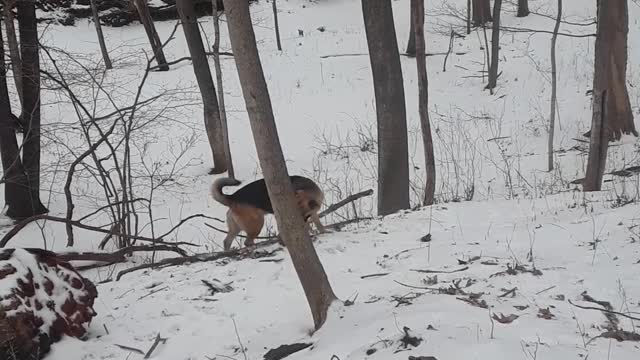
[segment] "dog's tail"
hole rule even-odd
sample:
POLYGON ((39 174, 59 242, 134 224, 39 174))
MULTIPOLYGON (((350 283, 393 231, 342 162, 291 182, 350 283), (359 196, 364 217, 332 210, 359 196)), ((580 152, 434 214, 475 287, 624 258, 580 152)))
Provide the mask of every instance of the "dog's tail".
POLYGON ((210 189, 211 194, 214 199, 218 202, 226 206, 230 206, 231 202, 231 197, 223 193, 222 189, 227 186, 235 186, 240 184, 240 181, 232 178, 217 178, 213 183, 210 189))

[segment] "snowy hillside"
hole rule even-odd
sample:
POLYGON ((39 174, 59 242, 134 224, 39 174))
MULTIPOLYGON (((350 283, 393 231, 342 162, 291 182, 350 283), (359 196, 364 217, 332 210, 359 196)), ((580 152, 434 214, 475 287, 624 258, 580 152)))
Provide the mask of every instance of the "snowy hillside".
MULTIPOLYGON (((128 262, 83 273, 99 284, 95 318, 86 341, 64 339, 46 359, 142 359, 158 335, 166 340, 155 348, 150 359, 261 359, 269 349, 296 342, 314 344, 289 358, 293 360, 406 359, 410 356, 433 356, 440 359, 636 359, 640 351, 640 282, 636 276, 640 268, 640 180, 637 174, 627 177, 605 175, 604 192, 584 195, 572 181, 584 176, 588 144, 584 135, 591 123, 590 94, 593 72, 593 37, 560 36, 557 43, 559 120, 555 141, 557 170, 546 172, 546 151, 550 88, 550 34, 534 30, 552 31, 555 0, 530 0, 531 16, 516 19, 514 2, 504 2, 499 84, 492 96, 484 89, 485 49, 482 31, 454 38, 452 52, 443 71, 451 30, 463 35, 466 1, 426 1, 427 53, 429 96, 437 172, 436 206, 375 218, 376 193, 324 219, 328 224, 356 216, 373 218, 318 237, 315 245, 337 296, 352 305, 334 307, 324 328, 310 336, 313 324, 304 296, 286 250, 276 245, 260 248, 253 258, 237 258, 130 273, 115 281, 117 272, 151 260, 148 255, 137 255, 128 262), (609 301, 610 311, 630 314, 605 317, 603 312, 572 305, 601 308, 609 301), (228 291, 213 294, 205 282, 229 284, 228 291), (405 326, 418 344, 404 346, 405 326)), ((328 205, 356 192, 375 187, 377 163, 375 102, 360 0, 278 1, 283 52, 276 50, 271 4, 263 0, 251 6, 254 28, 289 172, 313 177, 324 188, 328 205)), ((211 157, 204 129, 200 96, 190 62, 179 62, 167 72, 151 72, 140 98, 153 99, 138 114, 147 123, 137 135, 132 153, 138 196, 153 197, 152 207, 139 211, 141 231, 146 237, 167 232, 182 219, 198 213, 222 219, 226 210, 209 197, 211 157), (151 193, 148 186, 163 184, 151 193)), ((145 69, 148 41, 141 24, 103 29, 115 68, 104 75, 97 64, 101 61, 93 24, 82 20, 74 27, 42 26, 41 40, 75 92, 100 116, 131 105, 145 69)), ((63 191, 68 165, 86 148, 74 108, 55 83, 43 77, 43 198, 54 216, 64 216, 66 205, 63 191)), ((231 148, 238 178, 246 182, 262 177, 232 56, 222 59, 231 148)), ((412 172, 412 205, 418 207, 424 176, 418 110, 415 60, 401 55, 406 98, 412 172)), ((71 188, 76 200, 75 216, 99 227, 108 222, 108 214, 97 211, 106 195, 89 168, 79 169, 71 188)), ((184 247, 191 253, 221 250, 224 235, 205 226, 217 222, 195 217, 163 240, 197 244, 184 247)), ((64 225, 41 220, 25 228, 8 243, 10 247, 42 247, 64 252, 67 237, 64 225)), ((640 113, 640 40, 640 4, 630 0, 628 87, 634 114, 640 113)), ((565 0, 561 34, 594 34, 595 2, 565 0)), ((606 173, 639 165, 637 138, 626 138, 610 147, 606 173)), ((403 52, 409 32, 409 0, 392 1, 399 47, 403 52)), ((96 250, 103 235, 76 228, 74 250, 96 250)), ((180 27, 165 49, 169 61, 189 55, 180 27)), ((174 31, 174 21, 155 24, 164 42, 174 31)), ((226 22, 222 22, 221 50, 230 51, 226 22)), ((210 18, 199 19, 211 44, 213 28, 210 18)), ((50 57, 42 53, 42 67, 52 74, 56 72, 50 57)))

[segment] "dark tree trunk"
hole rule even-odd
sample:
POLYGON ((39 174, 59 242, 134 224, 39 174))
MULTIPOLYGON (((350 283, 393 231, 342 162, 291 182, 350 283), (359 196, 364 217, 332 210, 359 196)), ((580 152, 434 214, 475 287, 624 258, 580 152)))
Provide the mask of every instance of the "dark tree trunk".
POLYGON ((112 64, 109 56, 101 26, 100 21, 98 14, 98 10, 96 4, 96 0, 90 0, 91 10, 92 8, 92 14, 101 51, 105 65, 106 69, 112 69, 112 64))
POLYGON ((220 15, 218 11, 218 0, 212 0, 213 14, 214 34, 215 38, 213 46, 215 73, 216 72, 218 98, 219 111, 223 134, 227 166, 227 172, 228 176, 235 179, 235 174, 230 147, 230 141, 228 131, 224 93, 221 64, 219 51, 220 47, 220 38, 219 19, 220 15))
POLYGON ((12 10, 15 6, 15 0, 4 0, 3 4, 4 6, 4 12, 5 16, 4 21, 7 34, 7 39, 8 43, 13 75, 16 88, 21 105, 23 100, 22 73, 22 63, 20 55, 20 51, 17 38, 14 20, 14 16, 12 10))
POLYGON ((161 71, 168 71, 169 69, 164 53, 161 41, 156 30, 148 8, 146 0, 132 0, 136 8, 140 18, 140 20, 143 25, 153 51, 155 59, 158 65, 158 69, 161 71))
POLYGON ((488 83, 486 87, 490 90, 493 95, 493 90, 497 84, 498 71, 499 59, 500 21, 500 16, 502 0, 494 0, 493 19, 492 33, 491 48, 491 60, 489 72, 488 77, 488 83))
POLYGON ((280 36, 280 32, 278 19, 277 8, 277 0, 272 0, 272 8, 274 17, 274 21, 275 33, 277 44, 277 50, 282 51, 281 41, 280 36))
POLYGON ((528 0, 518 0, 517 17, 525 17, 529 15, 530 13, 528 4, 528 0))
POLYGON ((413 22, 414 17, 414 13, 415 9, 412 5, 410 8, 410 28, 409 37, 406 50, 406 55, 407 55, 411 57, 415 57, 416 55, 416 46, 415 29, 414 20, 413 22))
MULTIPOLYGON (((17 2, 18 10, 19 29, 20 33, 24 99, 22 106, 22 111, 25 125, 21 159, 18 145, 13 128, 10 124, 13 118, 8 96, 4 58, 1 61, 0 95, 1 119, 0 142, 5 180, 5 202, 8 207, 6 215, 14 219, 21 219, 49 212, 39 199, 40 170, 40 88, 37 26, 34 1, 20 0, 17 2)), ((2 52, 4 55, 4 46, 2 42, 2 52)))
POLYGON ((409 178, 406 112, 402 72, 401 68, 391 5, 391 0, 362 0, 362 7, 373 78, 376 103, 378 142, 378 215, 386 215, 410 207, 409 198, 409 178))
POLYGON ((326 320, 328 308, 336 298, 321 263, 305 229, 304 221, 299 211, 288 175, 285 161, 280 144, 267 86, 259 57, 249 11, 248 1, 224 0, 230 39, 242 90, 261 167, 267 187, 268 193, 273 205, 278 228, 291 257, 295 269, 300 280, 312 312, 315 328, 319 329, 326 320))
POLYGON ((554 166, 553 161, 555 124, 555 120, 557 109, 557 77, 556 54, 556 46, 557 38, 562 16, 562 0, 557 0, 557 7, 558 5, 557 15, 551 42, 551 49, 550 53, 551 65, 551 83, 552 87, 551 91, 550 112, 549 137, 548 140, 548 171, 552 171, 554 166))
POLYGON ((594 118, 601 105, 594 100, 603 98, 594 95, 606 90, 606 123, 610 140, 619 140, 623 134, 629 134, 638 135, 635 126, 626 83, 627 69, 628 9, 627 0, 599 0, 597 35, 595 43, 594 78, 593 88, 594 98, 593 107, 594 118))
POLYGON ((418 79, 419 97, 419 112, 423 143, 425 158, 426 181, 423 205, 433 205, 435 196, 435 187, 436 173, 432 138, 428 107, 428 79, 426 65, 424 28, 424 0, 411 0, 411 5, 413 17, 411 22, 414 24, 416 44, 416 59, 418 79))
POLYGON ((471 0, 467 0, 467 11, 466 24, 466 28, 467 34, 470 34, 471 32, 471 0))
POLYGON ((205 127, 213 157, 214 167, 211 173, 218 174, 227 170, 223 131, 220 116, 216 92, 209 65, 202 40, 198 23, 194 12, 193 3, 189 0, 177 0, 176 3, 180 17, 185 37, 191 56, 194 72, 199 86, 203 102, 205 127))
POLYGON ((488 22, 492 21, 491 15, 491 11, 490 0, 472 0, 473 18, 473 22, 474 26, 481 26, 488 22))
POLYGON ((590 145, 586 173, 583 182, 583 191, 600 191, 606 164, 606 159, 608 148, 608 141, 610 129, 607 125, 609 118, 606 103, 608 97, 607 90, 593 94, 593 103, 594 107, 592 121, 592 125, 590 137, 590 145), (595 108, 596 104, 600 107, 595 108))

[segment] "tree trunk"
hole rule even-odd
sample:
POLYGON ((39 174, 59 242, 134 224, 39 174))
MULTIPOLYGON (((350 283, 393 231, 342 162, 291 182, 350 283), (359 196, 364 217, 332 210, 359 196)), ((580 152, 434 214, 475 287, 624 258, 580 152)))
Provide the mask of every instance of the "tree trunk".
POLYGON ((414 14, 415 10, 413 6, 410 6, 410 28, 409 37, 406 50, 406 55, 410 57, 415 57, 416 55, 416 48, 415 27, 414 22, 413 20, 415 15, 414 14))
POLYGON ((276 0, 272 0, 272 6, 274 18, 275 33, 277 44, 277 50, 282 51, 279 26, 278 20, 277 7, 276 0))
POLYGON ((423 205, 427 206, 434 204, 436 174, 433 145, 428 108, 428 79, 426 65, 424 28, 424 0, 411 0, 411 5, 413 17, 411 21, 414 25, 416 44, 416 59, 418 79, 419 97, 419 112, 423 143, 425 158, 426 181, 423 205))
POLYGON ((23 101, 22 70, 22 63, 20 55, 20 51, 16 34, 13 11, 12 10, 15 6, 15 0, 4 0, 4 13, 5 17, 4 21, 6 29, 10 56, 14 80, 21 105, 23 101))
POLYGON ((471 32, 471 0, 467 0, 467 11, 466 24, 467 34, 470 34, 471 32))
POLYGON ((260 164, 266 182, 268 193, 273 205, 277 225, 283 240, 290 253, 294 267, 300 280, 309 304, 316 329, 320 328, 326 320, 329 306, 336 298, 321 263, 305 229, 304 221, 299 212, 293 192, 279 140, 267 86, 262 69, 251 21, 248 1, 224 0, 230 38, 247 110, 260 164))
POLYGON ((106 69, 112 69, 112 64, 107 50, 103 33, 100 21, 98 14, 98 10, 96 4, 96 0, 90 0, 91 10, 92 8, 92 14, 101 51, 105 65, 106 69))
POLYGON ((490 90, 491 94, 493 94, 493 89, 497 86, 498 69, 499 59, 500 21, 500 16, 502 0, 495 0, 494 3, 493 16, 493 20, 491 46, 491 60, 489 72, 488 77, 488 83, 486 87, 490 90))
POLYGON ((200 90, 202 98, 204 111, 204 123, 213 157, 214 166, 211 174, 218 174, 227 170, 223 131, 215 88, 200 32, 192 1, 190 0, 177 0, 176 4, 191 57, 194 71, 200 90))
POLYGON ((474 26, 481 26, 488 22, 492 21, 491 14, 490 0, 472 0, 473 18, 473 22, 474 26))
POLYGON ((595 94, 607 91, 606 102, 606 125, 609 129, 610 140, 619 140, 623 133, 637 135, 626 82, 627 60, 628 16, 627 0, 599 0, 598 22, 595 47, 593 95, 593 116, 595 117, 600 106, 596 101, 595 94))
POLYGON ((552 87, 551 92, 550 117, 548 147, 548 171, 552 171, 554 166, 553 162, 554 144, 555 121, 557 104, 557 85, 556 46, 557 38, 562 16, 562 0, 558 0, 558 9, 554 31, 552 36, 551 45, 551 83, 552 87))
POLYGON ((399 210, 409 208, 409 183, 408 150, 406 112, 402 74, 395 31, 391 4, 391 0, 362 0, 363 15, 373 77, 376 105, 378 140, 378 215, 385 215, 393 213, 399 210))
POLYGON ((215 38, 213 46, 214 59, 214 63, 217 81, 218 101, 220 117, 223 134, 228 176, 235 179, 235 174, 230 147, 230 142, 228 132, 228 128, 224 95, 222 74, 219 51, 220 45, 220 36, 219 21, 218 4, 218 0, 212 0, 214 32, 215 38))
POLYGON ((528 5, 528 0, 518 0, 517 17, 525 17, 529 15, 530 13, 528 5))
MULTIPOLYGON (((12 211, 7 211, 7 216, 18 219, 49 212, 39 199, 40 178, 40 81, 39 48, 36 17, 34 0, 18 0, 17 3, 20 38, 20 47, 22 63, 22 70, 23 96, 22 111, 25 128, 22 149, 22 161, 20 161, 15 134, 13 139, 6 134, 2 137, 3 147, 3 165, 7 165, 7 176, 11 179, 11 183, 6 185, 7 204, 13 205, 12 211), (15 190, 17 194, 8 194, 15 190), (11 184, 11 189, 7 188, 11 184)), ((11 114, 10 106, 5 106, 3 117, 11 114)), ((3 86, 2 92, 6 90, 6 76, 3 71, 3 86)), ((2 122, 6 124, 6 119, 2 122)))
POLYGON ((169 69, 164 53, 162 43, 156 30, 148 8, 146 0, 133 0, 135 6, 139 15, 141 23, 142 23, 151 45, 154 56, 158 64, 158 69, 161 71, 168 71, 169 69))
POLYGON ((590 145, 586 173, 583 182, 583 191, 601 191, 602 180, 605 169, 608 146, 608 141, 610 129, 607 125, 609 118, 606 103, 608 96, 606 89, 601 92, 593 92, 593 105, 594 107, 592 121, 592 125, 590 137, 590 145), (597 103, 598 107, 595 107, 597 103))

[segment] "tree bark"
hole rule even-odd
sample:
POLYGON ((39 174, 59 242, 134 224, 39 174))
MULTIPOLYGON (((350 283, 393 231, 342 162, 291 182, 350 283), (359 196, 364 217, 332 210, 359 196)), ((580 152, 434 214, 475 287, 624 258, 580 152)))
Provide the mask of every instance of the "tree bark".
POLYGON ((414 24, 416 44, 416 59, 418 79, 419 97, 419 112, 425 158, 426 181, 423 205, 427 206, 434 204, 436 174, 433 145, 428 108, 428 79, 426 65, 425 46, 424 23, 424 0, 411 0, 411 5, 413 17, 411 22, 414 24))
POLYGON ((409 37, 406 50, 406 55, 410 57, 415 57, 416 55, 416 46, 415 29, 414 20, 413 22, 414 16, 414 12, 415 10, 413 6, 410 6, 410 28, 409 37))
POLYGON ((15 85, 21 105, 23 101, 22 70, 22 63, 20 55, 20 51, 16 34, 13 11, 12 11, 15 6, 15 0, 4 0, 4 13, 5 17, 4 21, 7 34, 7 40, 9 48, 9 52, 12 65, 12 69, 15 85))
POLYGON ((100 21, 98 14, 98 8, 97 10, 96 0, 90 0, 91 10, 92 8, 92 14, 101 51, 105 65, 106 69, 112 69, 112 65, 107 49, 100 21))
POLYGON ((491 14, 490 0, 472 0, 473 18, 473 22, 474 26, 481 26, 488 22, 492 21, 491 14))
POLYGON ((237 69, 261 168, 265 179, 269 196, 272 202, 277 223, 282 239, 290 252, 293 264, 301 283, 310 306, 316 330, 320 328, 326 320, 329 306, 336 298, 321 263, 305 229, 304 221, 299 212, 287 171, 286 165, 279 140, 267 86, 262 69, 251 21, 248 1, 224 0, 231 43, 236 62, 237 69))
POLYGON ((390 0, 362 0, 363 15, 373 77, 376 105, 378 140, 378 215, 386 215, 410 207, 409 198, 409 180, 407 132, 405 100, 402 74, 394 25, 392 9, 390 0))
POLYGON ((215 87, 211 74, 209 64, 206 55, 192 1, 190 0, 177 0, 176 4, 191 57, 194 71, 200 90, 202 98, 204 111, 204 123, 213 157, 214 166, 211 174, 218 174, 227 170, 223 131, 222 126, 215 87))
POLYGON ((467 0, 467 11, 466 24, 466 28, 467 34, 470 34, 471 32, 471 0, 467 0))
POLYGON ((548 142, 548 171, 552 171, 554 167, 553 161, 554 145, 555 122, 557 103, 557 83, 556 46, 557 38, 562 16, 562 0, 558 0, 558 10, 554 30, 551 41, 551 83, 552 87, 551 91, 550 112, 549 137, 548 142))
POLYGON ((528 4, 528 0, 518 0, 517 15, 515 16, 520 17, 525 17, 529 15, 530 13, 528 4))
POLYGON ((594 106, 598 105, 598 108, 594 108, 592 120, 592 125, 590 139, 590 145, 586 173, 583 182, 583 191, 587 192, 592 191, 601 191, 602 180, 605 169, 608 146, 608 141, 610 128, 607 126, 608 118, 606 102, 608 97, 607 90, 593 94, 593 102, 594 106))
POLYGON ((280 36, 279 24, 278 22, 277 5, 276 0, 272 0, 272 6, 274 18, 275 33, 277 44, 277 50, 282 51, 281 41, 280 36))
POLYGON ((493 90, 497 84, 498 70, 499 60, 500 20, 500 16, 502 0, 494 0, 493 19, 492 33, 491 46, 491 60, 489 72, 488 77, 488 83, 486 87, 493 95, 493 90))
POLYGON ((213 13, 214 35, 215 37, 213 46, 214 60, 214 64, 216 75, 217 83, 218 101, 220 117, 223 134, 228 176, 235 179, 235 174, 230 147, 230 143, 228 131, 228 126, 226 112, 221 64, 220 61, 220 32, 219 25, 218 0, 212 0, 213 13))
POLYGON ((609 140, 619 140, 623 133, 637 135, 626 82, 627 60, 628 16, 628 9, 627 0, 599 0, 598 22, 595 47, 593 95, 593 116, 596 117, 600 104, 595 101, 602 98, 594 95, 606 90, 607 94, 606 99, 606 125, 609 129, 608 134, 610 136, 609 140))
POLYGON ((135 6, 139 15, 140 20, 143 25, 153 51, 155 59, 158 65, 158 70, 163 71, 168 71, 169 67, 166 60, 162 46, 162 43, 159 37, 150 14, 149 11, 146 0, 133 0, 135 6))
POLYGON ((5 199, 8 206, 7 216, 16 219, 23 219, 31 216, 47 213, 48 209, 42 204, 39 197, 40 175, 40 83, 39 48, 34 0, 18 0, 17 4, 20 36, 21 42, 20 47, 22 63, 23 100, 22 107, 23 121, 25 126, 21 160, 15 132, 11 137, 8 128, 4 126, 11 118, 11 114, 6 83, 6 74, 3 68, 1 86, 0 97, 3 104, 2 117, 2 160, 7 182, 5 186, 5 199))

